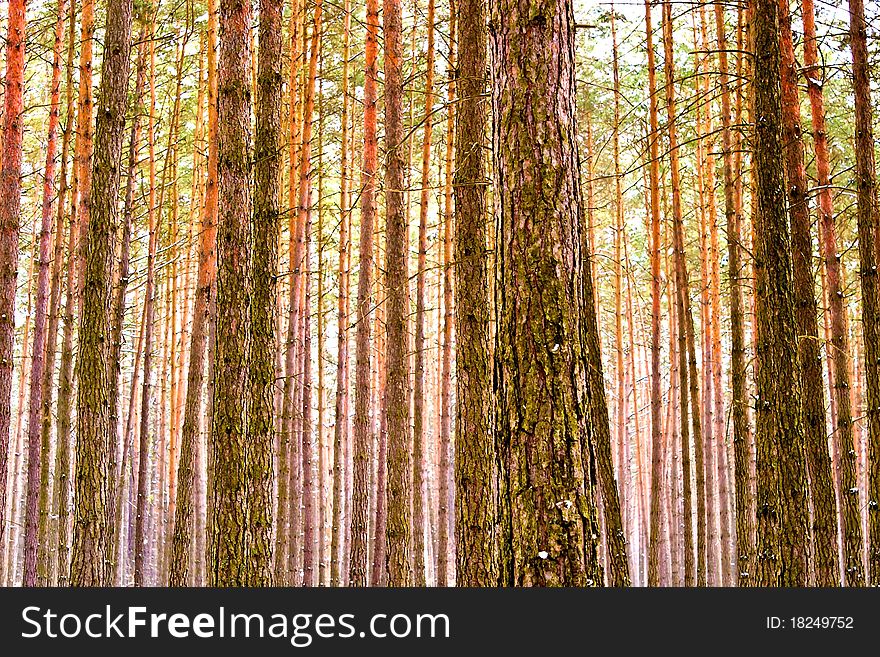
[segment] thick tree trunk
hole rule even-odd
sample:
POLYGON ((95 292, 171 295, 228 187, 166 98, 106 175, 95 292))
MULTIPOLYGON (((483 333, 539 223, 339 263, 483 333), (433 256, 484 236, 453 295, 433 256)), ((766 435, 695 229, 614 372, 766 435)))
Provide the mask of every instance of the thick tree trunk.
POLYGON ((249 491, 246 400, 249 388, 248 356, 251 310, 249 286, 251 222, 251 198, 249 183, 252 156, 249 127, 251 110, 250 79, 251 58, 250 53, 251 5, 243 0, 221 0, 219 20, 220 40, 218 71, 218 163, 219 197, 218 229, 217 332, 214 379, 214 400, 211 435, 214 469, 211 517, 211 553, 208 574, 209 584, 213 586, 243 586, 249 583, 247 498, 249 491))
POLYGON ((519 3, 501 0, 492 4, 490 25, 493 71, 494 148, 498 190, 502 190, 498 228, 498 326, 495 365, 498 378, 497 433, 501 471, 500 493, 503 534, 500 541, 501 584, 538 586, 601 585, 597 551, 598 524, 592 489, 593 453, 600 423, 607 425, 607 408, 595 409, 595 404, 605 400, 586 371, 601 372, 590 275, 582 244, 581 201, 575 133, 574 18, 571 2, 533 4, 525 15, 519 3))
POLYGON ((282 77, 281 66, 282 42, 282 0, 263 0, 260 5, 257 86, 254 211, 253 218, 253 255, 250 275, 252 292, 250 364, 250 393, 248 414, 247 464, 250 489, 248 504, 250 541, 249 550, 249 586, 266 586, 272 583, 272 543, 273 452, 275 439, 274 406, 276 335, 275 317, 276 281, 278 270, 278 235, 280 224, 281 120, 282 77))
POLYGON ((757 0, 753 19, 755 56, 754 83, 754 114, 756 118, 754 150, 756 218, 756 237, 757 371, 756 378, 757 510, 757 584, 765 586, 802 586, 807 584, 807 511, 804 433, 800 415, 798 371, 791 366, 797 359, 797 331, 794 312, 791 241, 786 213, 782 131, 783 121, 780 88, 780 56, 778 4, 770 0, 757 0))
POLYGON ((785 145, 787 190, 791 228, 795 316, 801 392, 801 418, 805 435, 806 461, 812 510, 813 570, 817 586, 836 586, 838 581, 836 507, 826 429, 825 400, 818 328, 818 309, 815 296, 815 280, 813 276, 813 256, 809 206, 806 198, 807 184, 801 129, 796 67, 788 0, 779 0, 779 13, 783 126, 782 140, 785 145))
POLYGON ((389 586, 409 586, 412 580, 411 547, 411 456, 409 448, 409 347, 407 319, 409 313, 408 274, 408 235, 403 196, 403 125, 402 106, 403 84, 401 31, 402 25, 400 0, 384 0, 383 17, 385 88, 386 200, 386 305, 386 381, 384 402, 386 407, 388 433, 387 456, 387 503, 386 546, 387 582, 389 586))

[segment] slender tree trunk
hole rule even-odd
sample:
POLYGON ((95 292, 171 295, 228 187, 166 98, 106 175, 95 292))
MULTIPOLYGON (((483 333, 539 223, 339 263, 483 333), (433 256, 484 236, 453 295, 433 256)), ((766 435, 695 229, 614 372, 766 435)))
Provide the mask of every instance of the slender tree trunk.
POLYGON ((298 516, 298 501, 292 493, 299 466, 291 453, 295 450, 294 437, 294 416, 299 412, 295 409, 298 320, 299 309, 295 302, 299 293, 297 289, 300 277, 301 249, 299 245, 298 213, 296 207, 298 197, 299 129, 300 94, 299 73, 301 69, 300 44, 301 7, 298 0, 294 0, 291 8, 290 31, 289 112, 289 177, 288 196, 290 213, 288 224, 289 240, 288 244, 290 279, 287 338, 284 350, 284 380, 281 403, 281 416, 279 424, 279 476, 274 578, 277 585, 290 584, 296 555, 291 540, 295 531, 292 519, 298 516))
POLYGON ((97 116, 95 153, 92 167, 88 226, 86 234, 82 308, 80 320, 77 371, 79 382, 77 398, 77 457, 75 473, 75 516, 71 571, 71 586, 92 586, 105 584, 109 577, 107 505, 109 474, 108 456, 117 441, 109 435, 109 353, 106 337, 109 333, 115 226, 126 113, 131 42, 132 0, 122 0, 108 7, 101 81, 98 96, 102 110, 97 116))
POLYGON ((155 16, 151 25, 150 60, 150 107, 148 117, 149 174, 148 243, 147 273, 144 296, 144 333, 143 370, 139 438, 138 474, 136 492, 135 546, 134 565, 134 586, 144 586, 146 582, 146 564, 147 501, 151 494, 148 488, 150 429, 150 389, 153 343, 155 291, 155 263, 158 240, 158 209, 156 201, 155 134, 155 100, 156 94, 155 71, 155 42, 152 38, 155 34, 155 16))
POLYGON ((857 197, 857 216, 864 344, 867 418, 870 471, 867 499, 868 519, 868 546, 867 583, 872 586, 880 583, 880 324, 880 309, 877 298, 877 255, 876 251, 877 199, 873 132, 867 42, 867 27, 863 0, 849 0, 850 26, 850 42, 853 60, 853 82, 855 102, 855 141, 857 197))
MULTIPOLYGON (((349 422, 349 369, 348 332, 349 316, 350 222, 351 218, 349 186, 350 167, 349 130, 350 96, 349 98, 351 0, 345 0, 343 11, 343 57, 340 168, 340 214, 338 272, 337 341, 337 364, 334 437, 333 494, 333 509, 330 574, 331 586, 344 585, 348 579, 348 573, 344 566, 346 550, 345 527, 350 520, 350 508, 347 503, 346 483, 350 475, 347 464, 347 448, 350 437, 349 422)), ((429 45, 429 61, 433 51, 429 45)))
POLYGON ((651 320, 651 460, 650 524, 648 552, 648 585, 653 587, 660 586, 662 574, 660 569, 661 549, 661 502, 663 483, 663 460, 661 414, 662 402, 660 359, 661 345, 661 287, 660 230, 661 220, 659 190, 660 183, 658 111, 651 3, 646 0, 645 7, 646 46, 647 50, 649 103, 649 136, 650 242, 652 311, 651 320))
POLYGON ((217 63, 216 54, 218 18, 215 0, 209 0, 208 7, 207 47, 208 89, 208 141, 207 174, 204 204, 201 209, 201 225, 198 254, 198 277, 191 333, 186 398, 181 438, 178 496, 172 541, 172 553, 169 585, 184 586, 188 583, 191 564, 187 557, 192 536, 193 513, 198 514, 198 508, 194 508, 194 487, 199 486, 199 471, 194 467, 198 449, 207 339, 212 319, 211 310, 216 291, 217 254, 218 166, 217 63))
POLYGON ((783 113, 780 94, 780 53, 778 5, 770 0, 757 0, 753 19, 755 52, 754 105, 756 120, 754 147, 756 219, 755 233, 756 237, 757 367, 756 383, 757 503, 757 583, 766 586, 802 586, 807 584, 807 511, 804 433, 799 412, 800 387, 797 372, 791 365, 797 361, 797 328, 795 322, 791 257, 791 239, 785 211, 785 193, 782 131, 783 113))
POLYGON ((431 139, 433 123, 434 31, 435 1, 429 0, 427 12, 427 52, 425 92, 425 105, 421 159, 421 184, 419 210, 415 345, 415 365, 413 415, 413 474, 412 481, 413 503, 413 556, 414 586, 426 586, 425 561, 425 474, 426 414, 425 371, 426 343, 425 336, 426 308, 427 227, 429 200, 431 139))
POLYGON ((829 149, 823 95, 824 73, 819 69, 818 51, 813 0, 802 0, 804 35, 804 61, 811 112, 818 187, 818 208, 821 231, 820 250, 824 262, 831 329, 829 378, 832 382, 832 400, 834 404, 832 441, 837 456, 839 484, 839 511, 844 550, 843 562, 844 582, 847 586, 858 586, 864 584, 864 571, 861 555, 862 537, 858 494, 851 491, 857 489, 855 455, 848 447, 854 445, 850 377, 850 354, 847 331, 847 311, 844 294, 845 285, 838 249, 832 202, 829 149))
POLYGON ((451 473, 452 430, 451 426, 452 418, 451 379, 452 375, 453 311, 453 163, 455 142, 456 84, 457 16, 454 0, 449 5, 450 24, 449 31, 450 52, 448 58, 448 83, 446 136, 444 166, 443 258, 443 337, 440 390, 439 480, 438 493, 439 497, 438 512, 439 535, 438 540, 438 569, 437 586, 444 587, 450 584, 450 523, 453 512, 450 492, 452 488, 451 473))
MULTIPOLYGON (((626 422, 627 415, 626 374, 623 340, 623 262, 622 247, 625 229, 619 146, 620 99, 618 53, 614 12, 612 7, 610 23, 612 38, 614 113, 612 131, 612 154, 614 165, 615 195, 614 206, 615 217, 614 230, 614 285, 615 369, 616 397, 615 408, 616 414, 615 427, 617 451, 617 487, 619 498, 623 503, 620 507, 622 518, 622 529, 627 543, 633 545, 632 516, 627 506, 631 481, 631 471, 628 454, 629 450, 626 422)), ((633 572, 633 550, 628 550, 628 571, 633 572)), ((603 497, 611 493, 603 491, 603 497)))
MULTIPOLYGON (((57 338, 62 311, 61 302, 65 256, 64 248, 65 240, 66 197, 68 190, 68 163, 74 116, 73 93, 73 65, 76 31, 75 6, 70 5, 68 15, 68 35, 65 78, 66 114, 62 139, 54 250, 50 297, 49 322, 47 332, 47 350, 43 376, 43 393, 41 415, 41 440, 43 444, 50 444, 53 424, 52 409, 57 338)), ((46 578, 42 585, 58 585, 58 557, 56 543, 59 517, 56 511, 61 484, 64 480, 60 471, 56 467, 51 488, 51 497, 46 500, 46 508, 40 510, 41 516, 46 515, 45 525, 41 527, 39 539, 40 549, 39 562, 47 564, 37 568, 45 568, 46 578)), ((48 454, 44 481, 41 467, 41 486, 49 489, 48 454)), ((55 447, 56 460, 60 451, 60 436, 56 434, 55 447)), ((69 246, 71 237, 67 237, 69 246)))
MULTIPOLYGON (((663 27, 665 58, 665 67, 673 225, 673 239, 677 325, 679 393, 680 397, 679 415, 681 438, 684 517, 684 550, 685 586, 694 586, 702 572, 702 562, 698 561, 695 572, 693 543, 691 479, 691 459, 690 434, 688 422, 688 403, 690 395, 690 408, 695 418, 694 427, 699 429, 698 403, 692 393, 696 385, 689 386, 690 374, 688 364, 688 338, 691 314, 686 264, 679 162, 679 156, 676 125, 676 110, 674 78, 672 11, 668 0, 663 1, 663 27)), ((694 440, 695 445, 699 442, 696 434, 694 440)), ((698 519, 701 514, 698 507, 698 519)))
MULTIPOLYGON (((48 512, 48 491, 49 435, 43 442, 41 428, 40 415, 44 390, 44 371, 48 347, 46 322, 49 309, 50 242, 52 234, 52 209, 60 99, 61 57, 66 9, 66 0, 59 0, 58 13, 55 28, 46 156, 43 180, 42 212, 39 237, 39 258, 37 288, 35 303, 31 369, 29 375, 27 502, 26 506, 24 534, 25 553, 23 586, 37 585, 39 544, 40 533, 45 535, 48 512)), ((40 565, 40 583, 44 584, 46 579, 45 560, 40 565)), ((5 478, 5 467, 1 473, 5 478)))
POLYGON ((378 74, 377 63, 379 22, 378 15, 378 0, 367 0, 366 11, 365 77, 364 90, 364 135, 359 252, 359 265, 357 313, 354 428, 354 440, 351 525, 350 566, 349 585, 362 587, 367 585, 368 551, 368 525, 370 454, 371 433, 369 412, 370 402, 370 346, 373 263, 373 234, 376 214, 377 168, 377 86, 378 74))
POLYGON ((731 406, 735 476, 736 540, 735 582, 747 586, 754 576, 754 550, 753 546, 754 526, 749 481, 750 456, 749 451, 749 427, 746 385, 746 373, 741 282, 741 214, 738 207, 734 176, 738 174, 739 168, 734 166, 734 140, 731 127, 731 113, 727 50, 724 22, 724 7, 720 4, 715 4, 715 13, 719 79, 721 91, 722 143, 726 231, 728 247, 729 304, 731 321, 731 350, 729 376, 731 391, 731 406))

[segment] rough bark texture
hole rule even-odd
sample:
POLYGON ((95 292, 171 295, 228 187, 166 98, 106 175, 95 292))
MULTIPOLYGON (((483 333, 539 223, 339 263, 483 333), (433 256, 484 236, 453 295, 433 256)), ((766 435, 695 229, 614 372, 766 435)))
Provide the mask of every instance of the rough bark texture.
POLYGON ((109 344, 111 287, 117 215, 117 201, 121 172, 121 158, 125 124, 131 43, 132 0, 122 0, 108 7, 101 81, 98 98, 101 110, 97 116, 95 149, 92 166, 90 200, 90 215, 86 235, 82 309, 79 326, 77 416, 77 453, 75 473, 75 511, 70 582, 71 586, 93 586, 105 584, 110 576, 109 531, 106 512, 108 492, 110 450, 115 448, 115 437, 109 436, 109 344))
POLYGON ((377 63, 379 23, 378 14, 378 0, 367 0, 366 21, 364 104, 364 134, 359 255, 356 343, 353 478, 349 583, 353 586, 366 586, 368 557, 367 553, 371 430, 370 410, 370 347, 373 262, 373 235, 376 211, 377 129, 377 63))
POLYGON ((571 2, 538 2, 527 8, 510 0, 499 0, 492 5, 489 31, 494 63, 492 93, 494 122, 493 135, 498 190, 502 190, 498 223, 498 328, 495 360, 501 497, 500 584, 534 586, 601 585, 597 552, 597 520, 591 478, 596 422, 591 406, 596 400, 586 370, 601 371, 601 362, 592 357, 588 342, 596 337, 584 316, 593 317, 593 301, 582 287, 587 263, 582 252, 581 204, 575 135, 574 18, 571 2))
POLYGON ((386 199, 386 325, 387 335, 385 400, 388 432, 387 459, 387 491, 386 558, 388 586, 408 586, 412 581, 411 548, 411 471, 409 402, 409 350, 407 326, 409 307, 407 223, 405 215, 403 169, 403 123, 402 21, 400 0, 384 0, 383 16, 385 91, 386 199))
POLYGON ((248 347, 250 315, 249 260, 251 200, 249 185, 251 162, 250 116, 251 110, 250 70, 251 66, 250 45, 251 5, 247 0, 220 0, 220 33, 218 95, 219 146, 218 161, 219 195, 218 234, 217 333, 214 379, 214 399, 211 436, 214 469, 211 516, 211 553, 209 561, 208 580, 211 586, 243 586, 249 582, 247 509, 247 478, 246 401, 249 389, 248 372, 248 347))
POLYGON ((272 520, 275 374, 276 332, 275 322, 276 280, 278 269, 278 236, 280 225, 281 120, 283 79, 281 68, 282 38, 282 2, 278 0, 263 0, 260 5, 259 42, 257 81, 257 112, 255 153, 253 235, 254 241, 251 273, 252 303, 251 313, 250 382, 251 387, 248 414, 248 522, 250 535, 249 550, 249 586, 268 586, 272 580, 272 520))
POLYGON ((791 229, 795 316, 801 391, 810 391, 801 397, 801 418, 805 435, 806 461, 812 510, 813 570, 817 586, 835 586, 838 582, 836 505, 826 431, 825 399, 818 327, 818 311, 813 273, 813 256, 809 206, 806 198, 807 184, 801 129, 796 67, 788 0, 779 0, 779 6, 783 127, 782 137, 785 148, 788 200, 791 229))
POLYGON ((15 317, 15 298, 18 263, 21 202, 21 172, 22 162, 24 65, 26 18, 25 14, 26 0, 10 0, 8 7, 6 50, 6 62, 3 125, 3 147, 0 165, 0 545, 4 545, 6 521, 5 516, 6 500, 8 446, 11 415, 11 397, 14 355, 15 317))
POLYGON ((850 39, 853 61, 853 82, 855 102, 855 137, 858 235, 860 276, 861 282, 866 394, 866 413, 868 421, 868 460, 870 464, 869 488, 865 497, 868 513, 868 548, 867 583, 872 586, 880 584, 880 308, 877 296, 877 261, 876 242, 877 202, 875 161, 867 43, 867 27, 863 0, 850 0, 850 39))
POLYGON ((845 286, 838 248, 832 201, 829 147, 826 129, 823 93, 824 73, 819 67, 813 0, 803 0, 802 5, 804 32, 804 65, 811 111, 818 190, 818 207, 820 226, 820 251, 823 258, 830 313, 831 350, 830 372, 833 383, 832 393, 834 426, 833 441, 839 475, 841 530, 843 534, 844 585, 859 586, 864 584, 864 570, 862 562, 862 535, 860 518, 859 497, 857 490, 855 453, 849 446, 853 445, 853 427, 850 380, 851 363, 847 331, 848 320, 844 292, 845 286))
POLYGON ((461 586, 493 586, 497 580, 497 547, 495 536, 497 477, 494 438, 492 434, 492 409, 489 284, 488 280, 486 190, 488 182, 483 155, 486 145, 486 12, 483 0, 458 0, 458 105, 456 115, 457 168, 453 182, 455 194, 455 333, 457 337, 455 449, 456 489, 456 583, 461 586))
POLYGON ((778 4, 772 0, 758 0, 755 5, 753 26, 755 55, 754 101, 755 127, 754 153, 756 216, 755 234, 756 240, 757 371, 756 375, 757 513, 757 584, 765 586, 802 586, 807 584, 807 510, 804 432, 800 416, 798 368, 791 367, 797 360, 797 329, 794 315, 791 240, 786 212, 782 132, 783 126, 780 84, 780 56, 778 4))

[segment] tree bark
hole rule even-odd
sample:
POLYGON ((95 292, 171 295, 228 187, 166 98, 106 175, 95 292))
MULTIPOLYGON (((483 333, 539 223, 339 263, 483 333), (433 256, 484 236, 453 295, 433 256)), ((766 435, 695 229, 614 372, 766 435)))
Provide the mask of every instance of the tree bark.
POLYGON ((349 582, 351 586, 367 586, 368 552, 368 524, 370 453, 371 436, 369 411, 370 407, 370 348, 373 260, 373 234, 376 214, 377 168, 377 89, 378 73, 377 64, 379 23, 378 14, 378 0, 367 0, 366 11, 365 73, 364 92, 364 139, 362 173, 361 218, 359 244, 359 267, 357 309, 353 470, 351 524, 350 567, 349 582))
POLYGON ((110 576, 108 548, 109 530, 106 512, 109 476, 109 454, 116 441, 109 435, 109 352, 106 337, 109 333, 111 292, 118 193, 127 101, 131 43, 132 0, 123 0, 108 7, 105 35, 101 82, 98 94, 101 110, 97 115, 95 152, 92 165, 88 223, 86 235, 82 309, 80 318, 77 375, 79 382, 77 397, 77 456, 75 472, 75 515, 70 584, 74 586, 93 586, 105 584, 110 576))
POLYGON ((537 586, 596 586, 602 584, 597 555, 597 518, 592 494, 593 449, 599 423, 607 425, 607 407, 596 412, 595 403, 605 401, 586 371, 601 373, 590 276, 583 247, 577 150, 575 139, 574 17, 571 3, 538 2, 525 11, 517 2, 498 0, 492 4, 489 31, 494 64, 492 90, 496 184, 501 193, 498 226, 498 327, 495 360, 497 378, 497 435, 500 463, 501 527, 500 556, 501 584, 537 586))
POLYGON ((8 446, 11 415, 11 399, 14 353, 15 321, 15 299, 19 249, 23 123, 23 97, 26 33, 26 0, 9 0, 6 48, 6 67, 3 122, 3 149, 0 158, 0 546, 4 541, 6 521, 5 516, 8 446))
POLYGON ((797 73, 788 0, 779 0, 779 11, 783 129, 782 138, 785 146, 788 203, 791 226, 795 316, 801 392, 801 418, 805 435, 806 461, 812 510, 813 570, 817 586, 836 586, 838 580, 836 506, 826 432, 825 400, 818 328, 818 310, 815 294, 815 280, 812 273, 813 257, 809 207, 806 196, 807 186, 797 84, 797 73))
POLYGON ((848 586, 864 585, 864 570, 862 562, 862 537, 858 491, 854 494, 852 489, 857 489, 855 453, 848 447, 854 444, 850 378, 851 357, 847 329, 847 309, 844 293, 845 285, 837 243, 837 233, 833 212, 828 135, 826 129, 823 93, 824 72, 819 69, 818 48, 813 0, 802 0, 804 35, 804 65, 811 111, 818 189, 818 210, 821 230, 820 251, 824 263, 830 319, 831 342, 830 374, 834 414, 832 441, 837 457, 839 478, 841 527, 844 550, 843 562, 844 584, 848 586))
POLYGON ((858 235, 863 327, 867 417, 870 471, 867 495, 868 540, 867 584, 873 586, 880 583, 880 308, 877 297, 877 256, 876 247, 877 201, 875 161, 867 43, 867 27, 863 0, 849 0, 850 26, 850 40, 853 62, 853 83, 855 103, 855 137, 858 235))
MULTIPOLYGON (((454 180, 455 202, 455 333, 457 337, 455 450, 456 488, 456 583, 460 586, 494 586, 498 578, 498 559, 496 539, 497 467, 492 422, 490 302, 488 272, 486 190, 488 183, 483 154, 486 147, 486 77, 487 55, 486 9, 482 0, 458 0, 458 105, 456 115, 457 168, 454 180)), ((427 180, 428 160, 424 157, 423 202, 427 201, 427 180)))
POLYGON ((804 586, 807 582, 807 510, 804 432, 799 411, 800 388, 797 369, 791 366, 797 361, 797 338, 793 294, 791 238, 785 210, 785 193, 780 80, 780 54, 778 4, 770 0, 757 0, 754 13, 754 109, 755 123, 754 156, 756 215, 755 235, 757 240, 755 257, 757 322, 756 406, 757 484, 757 584, 765 586, 804 586))
POLYGON ((251 201, 249 182, 251 163, 250 115, 251 109, 250 82, 250 47, 251 5, 243 0, 221 0, 219 20, 220 38, 218 74, 218 126, 219 138, 218 167, 219 189, 217 306, 217 335, 214 378, 214 400, 211 435, 214 469, 211 520, 212 541, 208 579, 211 586, 243 586, 249 583, 247 497, 248 493, 246 400, 248 393, 248 361, 250 310, 249 269, 250 265, 251 201))

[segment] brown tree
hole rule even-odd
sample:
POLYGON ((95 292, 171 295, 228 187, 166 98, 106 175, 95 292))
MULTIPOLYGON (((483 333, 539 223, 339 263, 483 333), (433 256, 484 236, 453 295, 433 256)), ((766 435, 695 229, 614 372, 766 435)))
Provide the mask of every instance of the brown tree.
POLYGON ((249 182, 252 155, 249 121, 251 106, 250 84, 251 64, 250 46, 251 5, 243 0, 220 0, 218 87, 218 174, 219 186, 216 338, 211 443, 213 466, 210 551, 208 581, 213 586, 240 586, 249 584, 248 539, 248 494, 246 401, 249 389, 248 360, 250 313, 250 275, 251 201, 249 182))
POLYGON ((95 152, 92 163, 89 220, 85 234, 82 310, 79 323, 79 344, 75 371, 79 382, 77 397, 77 444, 75 478, 75 516, 70 581, 72 586, 94 586, 106 583, 109 577, 109 531, 106 505, 109 485, 109 450, 115 448, 115 437, 109 436, 109 346, 106 339, 110 326, 111 287, 117 215, 116 206, 121 175, 121 159, 126 113, 131 44, 132 0, 124 0, 109 7, 107 12, 101 82, 97 95, 102 109, 97 115, 95 152))
POLYGON ((755 254, 757 323, 756 405, 757 485, 757 562, 756 583, 765 586, 801 586, 807 584, 807 511, 804 433, 800 415, 798 369, 791 365, 797 361, 797 331, 794 312, 791 238, 785 205, 784 154, 782 140, 783 119, 780 86, 780 56, 778 4, 770 0, 757 0, 754 9, 754 113, 755 117, 754 162, 756 212, 755 236, 757 241, 755 254))
POLYGON ((580 233, 582 206, 575 139, 574 68, 574 19, 572 3, 538 3, 525 10, 518 3, 501 0, 493 4, 490 17, 490 42, 494 61, 492 91, 494 125, 505 128, 493 131, 497 189, 502 190, 498 228, 498 291, 496 365, 498 392, 496 411, 500 468, 501 525, 500 564, 504 584, 533 586, 600 585, 597 551, 597 523, 591 477, 596 420, 591 410, 586 371, 602 369, 586 343, 597 338, 594 325, 582 318, 594 316, 593 300, 581 286, 587 266, 580 233))

